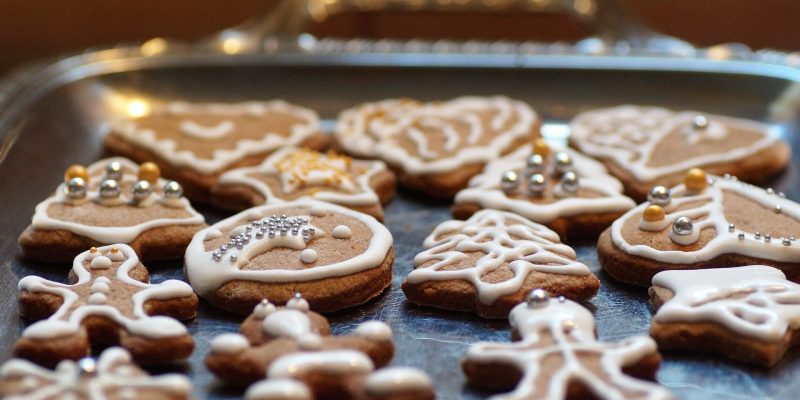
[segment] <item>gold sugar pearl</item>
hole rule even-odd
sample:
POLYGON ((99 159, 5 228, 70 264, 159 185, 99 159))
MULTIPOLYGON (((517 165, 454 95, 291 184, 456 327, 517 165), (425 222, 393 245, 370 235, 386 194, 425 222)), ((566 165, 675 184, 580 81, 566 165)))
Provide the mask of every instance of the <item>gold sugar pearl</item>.
POLYGON ((696 192, 702 191, 708 187, 708 182, 706 174, 702 169, 696 168, 691 168, 687 173, 685 177, 684 183, 687 190, 691 191, 696 192))
POLYGON ((112 247, 111 249, 111 253, 115 253, 114 254, 120 251, 119 250, 117 247, 116 247, 112 247))
POLYGON ((89 179, 88 171, 83 165, 73 164, 67 168, 64 174, 64 181, 67 182, 74 178, 80 178, 84 180, 84 182, 88 183, 89 179))
POLYGON ((538 138, 533 141, 533 154, 541 155, 544 159, 549 155, 550 149, 549 145, 547 144, 545 140, 541 138, 538 138))
POLYGON ((89 251, 91 252, 89 253, 97 253, 97 251, 98 251, 96 247, 91 247, 89 251))
POLYGON ((139 165, 138 180, 145 180, 151 183, 156 184, 158 179, 160 176, 160 168, 155 163, 151 162, 146 162, 139 165))
POLYGON ((643 215, 643 219, 648 222, 654 222, 663 220, 665 217, 665 213, 664 209, 660 206, 656 205, 650 205, 644 210, 643 215))

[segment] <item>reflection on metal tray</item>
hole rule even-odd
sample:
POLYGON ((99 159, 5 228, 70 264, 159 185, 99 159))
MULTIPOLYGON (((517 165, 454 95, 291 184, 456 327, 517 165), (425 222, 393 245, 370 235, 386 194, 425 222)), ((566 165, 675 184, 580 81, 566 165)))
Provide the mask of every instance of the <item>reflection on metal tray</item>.
MULTIPOLYGON (((227 58, 217 54, 147 58, 122 52, 94 62, 68 64, 22 76, 19 85, 0 99, 0 136, 7 147, 16 139, 0 165, 0 214, 3 222, 0 231, 0 313, 0 359, 6 360, 25 323, 17 317, 15 297, 17 279, 30 273, 65 281, 68 265, 44 265, 17 258, 16 238, 29 222, 34 206, 56 186, 65 167, 74 162, 87 164, 103 156, 101 141, 107 118, 126 112, 135 112, 142 99, 232 100, 282 98, 319 110, 329 125, 338 111, 359 102, 401 96, 423 99, 444 99, 465 94, 503 94, 530 102, 545 119, 547 134, 565 134, 563 123, 581 110, 624 103, 651 104, 752 118, 770 123, 793 145, 795 166, 800 164, 800 133, 794 113, 800 73, 789 67, 742 61, 715 62, 703 59, 592 57, 580 55, 527 55, 397 54, 378 57, 373 54, 346 54, 284 55, 250 54, 227 58)), ((331 316, 334 333, 347 332, 360 322, 374 317, 390 324, 396 333, 397 353, 393 364, 419 366, 432 375, 441 399, 482 398, 486 395, 466 387, 458 363, 469 344, 480 340, 507 341, 510 333, 506 321, 485 321, 470 315, 419 308, 408 305, 398 288, 423 240, 436 224, 449 218, 448 204, 429 202, 403 192, 386 208, 387 224, 396 239, 395 276, 391 290, 369 304, 331 316)), ((768 371, 698 355, 667 353, 657 378, 682 398, 790 398, 800 390, 800 361, 796 350, 774 369, 768 371)), ((617 284, 599 270, 594 242, 573 243, 580 259, 598 273, 604 286, 592 303, 600 339, 615 340, 647 332, 651 315, 645 291, 617 284)), ((198 318, 188 325, 198 345, 185 371, 193 378, 197 398, 223 399, 242 395, 218 385, 202 364, 213 336, 236 330, 240 317, 218 312, 203 303, 198 318)), ((800 200, 800 175, 794 166, 772 183, 794 200, 800 200)), ((149 266, 154 282, 182 276, 181 260, 149 266)), ((211 223, 225 215, 215 210, 204 209, 211 223)))

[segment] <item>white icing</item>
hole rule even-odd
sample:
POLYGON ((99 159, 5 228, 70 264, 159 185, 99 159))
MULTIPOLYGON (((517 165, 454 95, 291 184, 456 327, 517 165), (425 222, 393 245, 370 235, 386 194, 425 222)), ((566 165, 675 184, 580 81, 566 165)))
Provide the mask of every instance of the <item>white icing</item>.
POLYGON ((426 390, 432 390, 432 384, 429 376, 424 372, 417 369, 405 367, 390 367, 378 370, 368 377, 365 383, 365 390, 368 395, 379 397, 426 390))
POLYGON ((246 337, 240 334, 232 333, 226 333, 216 336, 211 343, 211 350, 213 353, 217 353, 229 355, 235 355, 240 353, 249 348, 250 344, 246 337))
POLYGON ((800 285, 787 280, 783 272, 775 268, 758 265, 740 267, 697 270, 677 270, 660 272, 653 277, 653 285, 670 289, 675 295, 661 307, 653 318, 657 321, 663 323, 678 322, 713 322, 721 325, 740 335, 766 342, 782 341, 789 328, 795 330, 800 328, 800 285))
POLYGON ((511 343, 497 343, 485 342, 472 345, 467 352, 466 358, 468 362, 475 362, 484 367, 488 364, 512 365, 523 374, 515 389, 511 392, 491 397, 495 400, 528 399, 535 398, 545 400, 566 398, 567 388, 571 382, 578 381, 589 389, 597 398, 621 400, 635 398, 654 400, 671 398, 668 390, 656 384, 633 378, 622 372, 623 367, 650 354, 657 353, 656 343, 648 336, 634 337, 618 343, 603 343, 596 340, 594 332, 594 318, 590 312, 578 304, 569 300, 550 299, 545 307, 533 307, 523 303, 512 309, 509 317, 511 325, 522 339, 511 343), (580 354, 599 354, 603 374, 596 374, 588 367, 581 363, 580 354), (548 364, 550 379, 546 388, 535 386, 542 383, 540 375, 545 358, 558 353, 559 364, 548 364), (540 342, 543 332, 547 332, 553 341, 540 342))
POLYGON ((670 228, 669 236, 672 241, 677 244, 685 246, 693 244, 697 242, 700 238, 700 230, 694 227, 693 226, 692 232, 687 235, 680 235, 676 233, 670 228))
MULTIPOLYGON (((197 233, 187 248, 185 259, 187 275, 195 290, 200 296, 207 296, 228 281, 237 280, 263 282, 300 282, 348 275, 376 267, 381 264, 392 246, 392 237, 388 230, 373 217, 332 204, 305 199, 287 203, 259 206, 233 216, 197 233), (211 255, 212 251, 206 251, 204 240, 207 230, 212 229, 227 231, 255 219, 266 217, 275 214, 280 215, 290 208, 310 211, 316 208, 328 212, 348 216, 361 222, 370 230, 371 236, 368 247, 365 252, 348 260, 326 265, 316 265, 312 268, 300 269, 271 269, 267 270, 249 269, 240 269, 242 258, 251 259, 256 255, 254 247, 269 240, 252 240, 241 250, 246 254, 235 264, 215 261, 211 255)), ((307 247, 301 238, 297 248, 301 249, 307 247)), ((322 235, 321 230, 317 229, 315 235, 322 235)), ((309 244, 313 249, 313 240, 309 244)), ((310 222, 313 223, 313 215, 310 222)))
POLYGON ((300 254, 300 260, 304 263, 312 263, 316 261, 318 257, 318 255, 316 251, 312 249, 304 249, 300 254))
POLYGON ((116 252, 112 250, 113 251, 108 252, 106 256, 109 259, 113 261, 123 261, 125 258, 123 253, 118 251, 116 252))
POLYGON ((0 378, 7 379, 22 377, 23 381, 34 379, 35 387, 23 387, 23 392, 7 395, 4 400, 41 400, 57 398, 65 398, 69 395, 94 400, 107 400, 109 395, 119 397, 124 390, 138 395, 144 390, 157 392, 167 396, 179 396, 187 399, 191 391, 191 384, 185 376, 178 374, 166 374, 153 377, 147 375, 132 364, 130 354, 121 348, 109 348, 102 353, 96 364, 96 373, 92 375, 83 375, 76 362, 68 360, 62 361, 54 371, 36 365, 26 360, 18 359, 9 360, 0 367, 0 378), (120 373, 125 370, 136 373, 120 373))
MULTIPOLYGON (((53 196, 49 197, 37 205, 32 221, 32 225, 35 229, 46 230, 65 230, 106 244, 113 243, 131 243, 145 231, 160 227, 176 225, 198 225, 204 223, 204 217, 193 209, 188 200, 182 197, 174 200, 173 206, 184 209, 191 215, 188 217, 151 219, 134 226, 97 226, 89 225, 79 222, 63 221, 50 216, 47 211, 51 204, 58 203, 69 203, 68 199, 63 190, 65 184, 61 183, 53 196)), ((120 185, 137 181, 138 166, 130 160, 119 157, 115 157, 98 161, 90 165, 87 170, 90 177, 87 197, 97 197, 97 188, 105 173, 105 168, 108 163, 116 161, 123 166, 123 177, 120 185)), ((124 190, 120 198, 122 203, 132 203, 131 194, 124 190)), ((157 185, 161 188, 167 181, 159 178, 157 185)))
POLYGON ((287 308, 282 308, 271 313, 262 321, 262 329, 265 334, 277 338, 287 338, 299 341, 302 337, 310 335, 318 335, 312 331, 311 322, 305 312, 287 308))
POLYGON ((333 229, 332 234, 333 238, 342 239, 348 239, 352 236, 352 232, 350 228, 348 226, 344 225, 338 225, 333 229))
POLYGON ((98 257, 94 257, 91 261, 90 265, 92 269, 107 269, 111 267, 112 266, 112 262, 110 258, 106 256, 100 256, 98 257))
POLYGON ((264 318, 277 309, 275 305, 267 301, 262 301, 254 307, 253 314, 256 318, 262 319, 264 318))
POLYGON ((204 126, 199 124, 194 121, 188 119, 181 122, 179 126, 182 133, 198 139, 209 140, 214 140, 222 138, 232 132, 235 128, 235 124, 229 120, 220 121, 216 126, 204 126))
POLYGON ((687 111, 678 113, 662 108, 625 105, 613 108, 594 110, 578 115, 571 124, 571 138, 583 152, 595 157, 610 159, 630 173, 639 181, 645 182, 652 181, 664 176, 685 171, 691 168, 731 162, 750 156, 774 144, 777 140, 769 132, 767 126, 753 121, 715 115, 707 117, 709 122, 708 127, 701 130, 691 128, 693 119, 700 113, 687 111), (746 129, 761 133, 763 137, 747 145, 722 153, 708 153, 679 162, 658 167, 647 166, 656 147, 667 135, 677 130, 683 130, 687 147, 696 145, 699 140, 717 142, 727 140, 727 127, 733 125, 740 126, 746 129))
POLYGON ((222 237, 222 232, 218 230, 212 229, 213 230, 208 230, 204 239, 206 241, 212 240, 217 238, 222 237))
POLYGON ((90 289, 92 293, 100 293, 107 294, 110 292, 110 288, 109 284, 96 280, 95 280, 90 289))
POLYGON ((342 376, 361 373, 365 374, 371 372, 374 368, 372 361, 364 353, 353 350, 331 350, 327 351, 305 352, 292 353, 279 357, 268 367, 267 378, 297 378, 313 372, 342 376))
POLYGON ((387 342, 392 340, 393 333, 390 327, 386 323, 379 321, 369 321, 359 324, 351 335, 359 337, 372 341, 379 342, 387 342))
POLYGON ((191 287, 182 281, 168 280, 158 284, 142 283, 130 277, 129 272, 139 264, 139 260, 132 248, 124 244, 116 244, 98 248, 98 252, 104 255, 109 253, 112 247, 116 247, 125 257, 125 261, 117 268, 115 279, 127 285, 137 287, 138 291, 129 298, 124 291, 110 291, 106 293, 91 293, 88 299, 82 299, 73 288, 89 284, 91 289, 100 284, 110 285, 111 281, 106 277, 92 278, 90 271, 85 268, 86 259, 91 253, 87 251, 78 255, 73 262, 72 272, 78 277, 78 282, 72 285, 49 281, 37 276, 27 276, 20 280, 18 286, 19 290, 24 290, 35 293, 49 293, 62 298, 63 302, 56 312, 47 319, 32 324, 23 332, 22 336, 40 340, 46 340, 79 332, 83 320, 89 316, 102 316, 112 320, 131 334, 153 339, 181 336, 187 334, 186 328, 179 322, 169 317, 147 315, 143 305, 150 300, 180 298, 194 295, 191 287), (133 317, 125 316, 116 308, 108 304, 111 299, 131 302, 133 317), (101 296, 105 297, 106 301, 98 302, 101 296), (121 300, 116 296, 124 296, 121 300))
POLYGON ((388 100, 372 103, 366 103, 341 113, 334 132, 338 144, 348 152, 362 158, 379 158, 400 167, 408 174, 426 174, 451 172, 467 164, 483 163, 498 157, 515 141, 533 136, 539 119, 535 112, 526 104, 500 96, 487 97, 461 97, 446 102, 422 104, 405 100, 388 100), (433 135, 444 135, 445 149, 453 155, 444 155, 430 149, 428 142, 433 135), (399 144, 404 138, 416 144, 415 154, 408 151, 399 144), (468 126, 467 133, 462 139, 455 131, 455 125, 468 126), (481 122, 481 115, 491 115, 488 127, 481 122), (492 136, 492 140, 485 144, 478 143, 485 136, 492 136))
POLYGON ((738 234, 743 232, 737 227, 732 233, 728 228, 730 223, 725 217, 723 205, 724 192, 733 193, 748 199, 769 210, 773 210, 776 205, 780 205, 783 214, 797 221, 800 233, 800 204, 770 193, 762 189, 737 180, 716 177, 713 184, 700 193, 688 195, 683 184, 671 189, 673 199, 669 205, 665 207, 666 215, 664 220, 654 222, 653 232, 669 229, 677 218, 684 216, 692 219, 694 228, 698 235, 703 229, 714 229, 716 235, 701 248, 692 251, 678 250, 661 251, 644 244, 631 245, 622 234, 622 229, 626 221, 632 218, 639 218, 649 203, 642 204, 628 212, 613 223, 611 227, 611 239, 616 247, 626 253, 670 264, 687 264, 710 260, 722 254, 737 254, 756 258, 782 262, 797 262, 800 258, 800 245, 794 243, 790 246, 784 246, 779 238, 774 238, 769 242, 754 238, 755 232, 746 232, 743 240, 738 239, 738 234), (700 201, 702 205, 689 208, 682 205, 700 201), (660 230, 655 224, 660 224, 660 230))
POLYGON ((314 396, 306 385, 301 382, 291 379, 270 379, 257 382, 249 387, 245 393, 245 400, 313 400, 314 396))
POLYGON ((237 184, 250 186, 265 198, 265 204, 284 200, 280 193, 275 194, 265 182, 249 175, 275 176, 280 179, 283 193, 291 194, 303 186, 321 188, 312 195, 305 196, 337 204, 353 206, 363 206, 380 204, 380 199, 370 185, 370 179, 381 172, 388 170, 384 162, 376 161, 352 160, 347 161, 341 156, 331 158, 326 154, 311 150, 288 147, 277 151, 257 166, 232 169, 221 175, 219 181, 220 186, 237 184), (338 192, 323 189, 329 187, 339 190, 338 192))
POLYGON ((546 227, 507 212, 485 209, 476 213, 466 221, 452 220, 441 223, 424 241, 425 250, 414 258, 415 269, 407 276, 407 283, 416 284, 433 280, 465 280, 474 286, 482 304, 490 304, 500 297, 520 291, 525 279, 533 271, 574 275, 587 275, 591 273, 587 266, 577 261, 574 250, 560 241, 558 235, 546 227), (484 281, 480 278, 505 264, 515 273, 511 279, 495 283, 484 281), (485 254, 470 268, 445 270, 449 266, 458 263, 465 259, 468 252, 481 252, 485 254), (421 266, 432 261, 431 265, 421 266))
POLYGON ((102 293, 93 293, 89 296, 88 301, 88 303, 94 305, 101 305, 106 303, 107 301, 107 297, 102 293))
POLYGON ((174 140, 159 138, 156 132, 140 127, 136 120, 123 121, 115 125, 115 133, 131 143, 148 150, 163 159, 178 167, 186 167, 204 174, 212 174, 223 170, 230 165, 248 156, 272 152, 281 147, 301 144, 310 137, 320 131, 319 117, 314 111, 278 100, 266 102, 251 102, 232 104, 213 103, 201 104, 194 104, 174 102, 167 104, 162 112, 174 114, 186 114, 186 119, 193 115, 212 115, 232 118, 245 114, 263 118, 270 114, 287 115, 302 120, 292 126, 288 137, 272 131, 265 125, 263 137, 256 140, 234 138, 235 134, 230 132, 217 138, 213 138, 208 129, 193 132, 190 136, 195 138, 199 132, 204 140, 235 140, 237 144, 233 149, 216 149, 210 158, 200 158, 190 150, 178 149, 174 140))
POLYGON ((289 300, 286 305, 286 308, 288 308, 304 312, 309 311, 310 307, 308 301, 301 297, 297 295, 289 300))
MULTIPOLYGON (((635 206, 635 202, 622 194, 622 184, 615 178, 610 175, 602 164, 568 148, 553 148, 552 152, 565 152, 571 157, 574 170, 578 177, 578 186, 600 193, 601 197, 588 198, 569 196, 560 197, 549 203, 533 203, 523 196, 519 198, 511 198, 501 189, 501 175, 507 171, 516 171, 521 176, 525 176, 526 161, 533 149, 530 145, 525 145, 508 155, 494 160, 488 163, 481 174, 477 175, 470 180, 468 187, 455 195, 455 203, 477 203, 483 207, 514 212, 538 223, 547 223, 557 218, 577 215, 616 212, 623 212, 635 206)), ((526 190, 527 182, 522 181, 519 190, 526 190)))

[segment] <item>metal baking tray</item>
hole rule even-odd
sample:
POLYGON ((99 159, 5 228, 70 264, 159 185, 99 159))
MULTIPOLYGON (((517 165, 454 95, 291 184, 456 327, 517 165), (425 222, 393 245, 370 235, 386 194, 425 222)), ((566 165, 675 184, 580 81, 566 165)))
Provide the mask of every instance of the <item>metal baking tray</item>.
MULTIPOLYGON (((213 46, 171 47, 166 52, 159 42, 86 53, 30 67, 13 75, 0 89, 0 264, 0 361, 10 358, 14 343, 28 323, 17 316, 17 280, 30 273, 65 282, 69 264, 42 264, 18 258, 16 237, 29 224, 34 207, 56 187, 69 163, 87 164, 104 156, 101 141, 109 119, 125 111, 126 104, 139 99, 183 99, 193 101, 228 101, 281 98, 318 110, 330 128, 338 111, 360 102, 402 96, 425 100, 444 99, 466 94, 483 95, 502 94, 529 102, 544 117, 546 136, 564 139, 568 132, 565 122, 580 111, 623 103, 641 103, 763 120, 778 129, 794 150, 794 164, 771 185, 795 200, 800 200, 800 118, 800 71, 789 65, 800 60, 796 55, 773 52, 751 52, 731 46, 672 54, 597 46, 600 42, 584 41, 577 46, 497 43, 322 41, 302 44, 291 51, 275 51, 274 47, 241 53, 215 50, 213 46)), ((479 341, 508 341, 510 337, 507 321, 486 321, 471 315, 409 306, 398 286, 412 267, 412 259, 433 227, 449 217, 449 203, 431 202, 402 191, 386 210, 386 223, 395 238, 396 256, 392 288, 371 303, 329 316, 335 334, 347 332, 363 320, 382 319, 394 328, 397 353, 392 364, 421 367, 432 376, 440 399, 478 399, 489 395, 466 386, 458 363, 470 344, 479 341)), ((666 353, 657 379, 683 399, 742 398, 795 398, 800 391, 800 352, 794 350, 776 368, 765 370, 699 354, 666 353)), ((594 241, 572 243, 581 261, 588 265, 602 280, 601 293, 588 304, 595 314, 600 339, 615 340, 647 333, 652 313, 645 290, 617 284, 599 269, 594 241)), ((220 385, 202 364, 214 335, 236 331, 241 318, 202 304, 197 319, 188 324, 197 348, 186 365, 178 369, 192 377, 196 398, 218 399, 237 398, 242 392, 220 385)), ((181 260, 148 265, 154 282, 183 277, 181 260)), ((218 210, 200 208, 211 224, 226 215, 218 210)))

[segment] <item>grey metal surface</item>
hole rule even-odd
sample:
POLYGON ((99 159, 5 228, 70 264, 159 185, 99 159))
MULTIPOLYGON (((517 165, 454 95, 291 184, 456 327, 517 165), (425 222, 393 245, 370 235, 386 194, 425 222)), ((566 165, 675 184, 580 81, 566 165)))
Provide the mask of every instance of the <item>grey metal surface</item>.
MULTIPOLYGON (((559 133, 559 124, 585 109, 631 102, 735 115, 765 121, 780 129, 795 151, 795 164, 772 184, 795 200, 800 200, 800 132, 797 113, 799 72, 791 68, 744 62, 635 58, 504 56, 410 54, 389 56, 361 55, 271 56, 262 54, 228 58, 201 58, 156 64, 142 58, 91 71, 86 66, 66 69, 55 77, 35 81, 40 95, 21 97, 15 114, 0 106, 0 138, 5 148, 16 139, 0 166, 0 355, 0 361, 10 357, 13 343, 26 324, 16 316, 16 280, 31 273, 64 282, 69 264, 47 265, 17 258, 16 238, 29 222, 35 205, 59 183, 64 169, 71 163, 87 164, 103 156, 101 141, 107 118, 120 112, 119 102, 137 98, 231 101, 250 99, 282 98, 319 110, 329 125, 339 110, 360 102, 404 95, 422 99, 444 99, 463 94, 503 94, 530 102, 548 122, 549 133, 559 133)), ((396 240, 395 278, 391 290, 370 304, 330 316, 335 333, 347 332, 363 320, 377 318, 390 324, 396 332, 397 354, 393 364, 419 366, 432 375, 441 399, 482 398, 487 395, 465 387, 458 362, 470 343, 481 340, 508 341, 508 327, 505 321, 488 322, 469 315, 408 306, 399 287, 425 237, 436 224, 449 218, 447 203, 430 203, 403 192, 387 209, 387 223, 396 240)), ((765 370, 700 355, 668 353, 657 377, 680 397, 687 399, 736 398, 796 398, 800 392, 798 351, 794 351, 776 368, 765 370)), ((651 314, 644 290, 617 284, 600 271, 593 242, 574 243, 580 259, 600 275, 603 284, 599 295, 591 301, 601 339, 614 340, 647 332, 651 314)), ((214 399, 235 398, 242 393, 219 386, 202 364, 211 339, 219 333, 235 331, 240 317, 216 311, 203 302, 198 318, 189 325, 198 347, 183 370, 193 378, 196 397, 214 399)), ((149 265, 153 281, 182 277, 181 261, 149 265)), ((225 215, 215 210, 202 209, 211 223, 225 215)))

